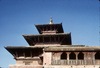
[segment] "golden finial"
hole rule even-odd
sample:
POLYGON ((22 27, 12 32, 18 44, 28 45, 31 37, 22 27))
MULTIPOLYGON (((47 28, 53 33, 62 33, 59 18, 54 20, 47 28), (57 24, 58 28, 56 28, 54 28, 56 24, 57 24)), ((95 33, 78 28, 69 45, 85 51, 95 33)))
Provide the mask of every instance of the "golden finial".
POLYGON ((53 24, 53 21, 51 16, 50 21, 49 25, 50 24, 53 24))

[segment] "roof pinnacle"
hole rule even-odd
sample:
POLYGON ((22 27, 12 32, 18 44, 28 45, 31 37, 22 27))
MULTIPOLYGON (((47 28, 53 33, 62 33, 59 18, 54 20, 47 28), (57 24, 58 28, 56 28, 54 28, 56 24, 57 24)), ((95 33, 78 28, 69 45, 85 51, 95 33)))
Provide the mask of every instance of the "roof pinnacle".
POLYGON ((50 24, 53 24, 53 20, 51 16, 50 21, 49 25, 50 24))

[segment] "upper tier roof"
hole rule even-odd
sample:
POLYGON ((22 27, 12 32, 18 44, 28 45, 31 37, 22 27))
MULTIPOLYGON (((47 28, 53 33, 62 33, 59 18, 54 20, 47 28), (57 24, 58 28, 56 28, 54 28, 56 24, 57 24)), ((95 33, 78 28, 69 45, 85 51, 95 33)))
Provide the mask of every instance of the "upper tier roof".
POLYGON ((42 34, 44 30, 45 31, 56 31, 56 33, 64 33, 62 25, 62 23, 58 23, 60 24, 39 24, 35 25, 39 33, 42 34))

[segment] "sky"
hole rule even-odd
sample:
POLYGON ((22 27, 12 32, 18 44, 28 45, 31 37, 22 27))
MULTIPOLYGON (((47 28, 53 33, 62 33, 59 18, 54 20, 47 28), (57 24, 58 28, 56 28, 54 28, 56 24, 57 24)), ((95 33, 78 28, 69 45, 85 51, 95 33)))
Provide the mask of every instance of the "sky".
POLYGON ((74 45, 78 45, 95 46, 99 46, 100 44, 100 4, 99 0, 0 0, 0 66, 3 68, 9 68, 7 67, 11 64, 15 64, 15 61, 13 57, 4 47, 5 46, 29 46, 27 42, 25 40, 22 35, 27 34, 39 34, 37 30, 34 25, 37 24, 48 24, 50 20, 50 16, 51 18, 52 16, 54 24, 55 23, 61 23, 62 21, 63 28, 65 33, 71 32, 72 40, 72 44, 74 45))

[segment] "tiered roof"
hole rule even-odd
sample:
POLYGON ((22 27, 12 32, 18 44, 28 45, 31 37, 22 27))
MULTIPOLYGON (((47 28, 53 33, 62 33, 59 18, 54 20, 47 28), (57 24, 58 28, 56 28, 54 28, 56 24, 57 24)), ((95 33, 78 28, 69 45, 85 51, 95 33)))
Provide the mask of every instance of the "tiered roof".
POLYGON ((35 25, 39 33, 40 34, 35 35, 31 34, 33 35, 23 35, 23 36, 30 46, 26 47, 28 46, 19 46, 17 47, 13 46, 9 46, 5 47, 12 55, 16 57, 18 55, 22 54, 23 56, 24 53, 30 55, 29 54, 32 50, 32 54, 33 53, 37 52, 34 50, 39 50, 40 52, 38 53, 42 53, 43 52, 42 49, 49 46, 49 47, 52 46, 59 46, 63 45, 64 46, 68 46, 72 45, 71 38, 71 33, 64 33, 62 25, 62 23, 58 24, 54 24, 52 19, 50 19, 50 23, 48 24, 43 24, 35 25), (21 53, 22 51, 23 53, 21 53))
POLYGON ((36 45, 40 44, 38 45, 49 44, 54 44, 67 45, 71 45, 72 44, 71 39, 71 33, 69 33, 65 34, 63 30, 62 23, 58 24, 54 24, 52 19, 50 19, 50 23, 48 24, 43 24, 35 25, 37 29, 40 34, 38 35, 23 35, 23 36, 30 46, 36 45))

